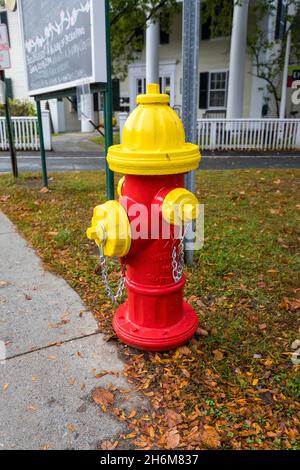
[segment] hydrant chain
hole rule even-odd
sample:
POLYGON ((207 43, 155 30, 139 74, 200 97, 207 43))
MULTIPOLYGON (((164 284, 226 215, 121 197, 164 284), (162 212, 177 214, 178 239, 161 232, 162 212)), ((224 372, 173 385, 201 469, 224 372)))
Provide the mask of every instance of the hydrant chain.
POLYGON ((125 270, 123 265, 122 269, 121 278, 120 278, 116 294, 114 294, 113 290, 110 284, 108 277, 108 272, 107 267, 106 258, 103 253, 103 245, 102 243, 100 247, 99 245, 99 254, 101 271, 101 275, 102 279, 105 289, 107 295, 113 303, 117 304, 119 299, 121 298, 124 290, 125 284, 125 270))
POLYGON ((177 250, 175 245, 172 251, 172 273, 174 282, 178 282, 182 279, 184 267, 184 239, 187 228, 183 231, 185 232, 181 234, 180 241, 178 245, 178 258, 177 255, 177 250))

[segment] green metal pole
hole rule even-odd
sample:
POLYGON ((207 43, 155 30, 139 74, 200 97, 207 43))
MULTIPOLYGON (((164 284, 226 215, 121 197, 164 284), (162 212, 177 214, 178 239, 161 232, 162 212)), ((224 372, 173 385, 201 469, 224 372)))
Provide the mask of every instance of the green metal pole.
POLYGON ((13 175, 16 179, 18 177, 18 173, 17 160, 15 147, 14 142, 14 138, 13 134, 11 118, 8 100, 7 91, 5 84, 5 74, 4 70, 0 70, 0 78, 3 83, 4 83, 5 89, 5 101, 4 106, 5 110, 6 122, 8 134, 9 145, 10 149, 11 161, 13 175))
POLYGON ((39 130, 40 147, 40 151, 42 170, 42 174, 44 187, 48 187, 48 178, 47 174, 46 157, 44 143, 43 126, 42 122, 42 118, 41 105, 39 100, 36 100, 37 109, 37 113, 39 130))
MULTIPOLYGON (((104 93, 104 109, 105 143, 105 151, 107 157, 108 150, 111 145, 113 145, 112 108, 112 75, 111 52, 110 25, 110 17, 109 0, 105 0, 106 31, 106 51, 107 73, 107 82, 106 89, 104 93)), ((106 177, 107 199, 110 200, 114 199, 114 173, 110 170, 106 160, 106 177)))

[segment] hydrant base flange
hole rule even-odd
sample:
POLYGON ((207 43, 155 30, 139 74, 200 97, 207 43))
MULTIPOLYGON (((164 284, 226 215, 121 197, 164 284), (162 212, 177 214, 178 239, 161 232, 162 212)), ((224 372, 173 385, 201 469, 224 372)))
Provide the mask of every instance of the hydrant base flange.
POLYGON ((116 312, 113 321, 113 327, 120 340, 129 345, 135 348, 148 351, 165 351, 173 349, 186 343, 196 332, 198 325, 198 319, 195 312, 191 306, 184 302, 183 307, 182 318, 176 323, 166 328, 156 327, 158 328, 151 328, 138 325, 134 323, 129 319, 128 312, 128 303, 126 302, 119 307, 116 312))

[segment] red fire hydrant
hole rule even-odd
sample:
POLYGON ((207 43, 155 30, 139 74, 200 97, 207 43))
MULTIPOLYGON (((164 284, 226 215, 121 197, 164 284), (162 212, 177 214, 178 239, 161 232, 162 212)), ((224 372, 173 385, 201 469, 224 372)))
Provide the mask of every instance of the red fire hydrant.
POLYGON ((136 101, 139 105, 130 115, 124 127, 122 144, 110 147, 108 155, 108 163, 111 170, 125 174, 118 184, 119 201, 110 201, 95 208, 91 227, 87 232, 88 237, 95 240, 100 249, 103 281, 111 297, 115 299, 109 286, 104 256, 120 256, 123 272, 117 295, 121 293, 125 281, 129 299, 118 308, 113 319, 113 326, 119 338, 127 344, 144 350, 159 351, 171 349, 183 344, 192 337, 197 328, 198 322, 196 314, 190 305, 183 301, 183 291, 185 283, 185 277, 183 273, 183 243, 184 227, 198 216, 198 202, 195 196, 184 188, 184 174, 197 168, 201 159, 198 146, 185 142, 185 138, 183 126, 177 114, 169 107, 169 95, 159 94, 159 85, 149 85, 147 94, 138 96, 136 101))

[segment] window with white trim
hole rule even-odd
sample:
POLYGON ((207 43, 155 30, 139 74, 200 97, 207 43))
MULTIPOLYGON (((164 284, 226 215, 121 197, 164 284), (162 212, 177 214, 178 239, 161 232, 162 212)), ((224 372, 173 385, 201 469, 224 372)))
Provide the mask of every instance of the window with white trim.
POLYGON ((209 72, 209 78, 208 101, 208 109, 219 109, 226 108, 227 100, 227 93, 228 71, 216 71, 214 72, 209 72))

